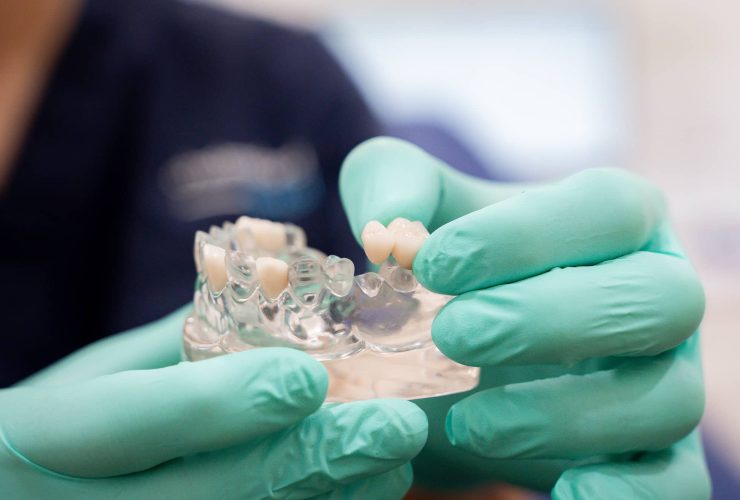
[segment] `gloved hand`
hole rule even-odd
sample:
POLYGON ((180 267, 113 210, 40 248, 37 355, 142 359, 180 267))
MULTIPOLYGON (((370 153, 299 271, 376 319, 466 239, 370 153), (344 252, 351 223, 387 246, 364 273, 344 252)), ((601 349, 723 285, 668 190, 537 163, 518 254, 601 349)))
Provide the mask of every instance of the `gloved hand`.
POLYGON ((503 185, 462 175, 409 143, 381 137, 358 146, 346 159, 340 177, 341 196, 357 241, 366 222, 375 219, 386 225, 397 216, 423 222, 432 233, 415 258, 412 269, 420 282, 433 291, 457 295, 439 314, 433 324, 433 339, 442 352, 460 363, 482 367, 481 385, 470 393, 418 401, 429 417, 430 434, 427 446, 414 463, 416 477, 429 485, 455 487, 491 479, 551 491, 554 498, 708 498, 710 486, 696 427, 703 413, 704 397, 697 328, 703 314, 704 300, 701 285, 672 233, 660 192, 633 174, 613 169, 588 170, 548 186, 503 185))
POLYGON ((180 335, 185 309, 153 324, 97 342, 13 388, 0 391, 0 489, 2 498, 180 498, 400 498, 411 484, 410 459, 419 452, 426 438, 427 423, 423 412, 407 401, 380 400, 321 407, 327 387, 327 375, 322 365, 303 353, 289 349, 260 349, 195 363, 174 364, 179 360, 180 335))

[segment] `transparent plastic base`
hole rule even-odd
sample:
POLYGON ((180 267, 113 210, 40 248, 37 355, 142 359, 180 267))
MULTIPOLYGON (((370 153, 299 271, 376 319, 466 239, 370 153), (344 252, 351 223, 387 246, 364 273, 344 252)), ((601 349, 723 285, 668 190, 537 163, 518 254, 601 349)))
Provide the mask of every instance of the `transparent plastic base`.
MULTIPOLYGON (((401 352, 378 352, 367 349, 350 356, 338 359, 320 360, 326 367, 330 378, 327 402, 342 402, 378 398, 391 398, 414 399, 439 396, 471 390, 479 383, 479 369, 462 365, 451 360, 442 354, 434 345, 401 352)), ((242 345, 240 349, 233 349, 207 334, 197 318, 191 315, 185 323, 183 342, 183 356, 186 360, 197 361, 255 347, 242 345)))
POLYGON ((330 374, 329 401, 346 401, 385 397, 412 399, 444 395, 473 389, 478 383, 479 369, 461 365, 444 356, 433 344, 431 334, 432 319, 452 297, 431 292, 418 283, 412 271, 401 266, 390 255, 377 271, 354 276, 354 264, 348 259, 326 255, 306 245, 304 233, 296 226, 242 218, 235 224, 228 223, 196 234, 194 254, 198 276, 195 287, 193 311, 184 325, 183 350, 185 359, 194 361, 251 349, 269 347, 289 347, 301 350, 325 364, 330 374), (275 291, 265 284, 269 276, 259 270, 260 262, 270 261, 274 277, 281 276, 282 284, 275 291))

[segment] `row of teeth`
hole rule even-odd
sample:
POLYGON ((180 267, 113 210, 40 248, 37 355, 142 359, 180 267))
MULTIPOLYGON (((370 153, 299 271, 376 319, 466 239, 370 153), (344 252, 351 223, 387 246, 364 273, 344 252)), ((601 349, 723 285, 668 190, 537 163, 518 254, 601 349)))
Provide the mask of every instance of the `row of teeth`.
POLYGON ((419 250, 430 234, 420 221, 412 221, 400 217, 395 219, 386 227, 376 220, 368 221, 361 234, 361 238, 365 252, 369 260, 375 264, 380 264, 392 255, 400 266, 406 269, 411 269, 414 260, 419 250))
MULTIPOLYGON (((429 234, 421 222, 396 217, 387 227, 374 220, 369 222, 362 231, 361 238, 368 259, 375 264, 380 264, 392 255, 398 264, 405 269, 411 269, 415 257, 429 234)), ((234 240, 239 249, 243 251, 258 247, 269 252, 277 252, 289 245, 301 247, 305 245, 305 236, 300 228, 267 220, 242 216, 227 231, 226 235, 234 240)), ((267 298, 274 300, 289 286, 289 265, 282 260, 267 256, 261 256, 254 261, 254 271, 258 282, 267 298)), ((217 293, 223 290, 228 283, 229 277, 226 264, 227 250, 221 246, 207 242, 202 245, 202 264, 212 291, 217 293)))
MULTIPOLYGON (((289 268, 287 262, 271 257, 258 257, 255 262, 256 277, 266 297, 273 299, 277 298, 288 285, 288 274, 289 268)), ((209 284, 214 292, 221 292, 227 284, 229 278, 226 267, 226 250, 213 244, 206 243, 203 247, 203 262, 209 284)))
MULTIPOLYGON (((223 239, 232 239, 240 251, 248 253, 257 249, 271 253, 277 253, 289 246, 297 248, 305 247, 305 235, 302 229, 291 224, 285 224, 263 219, 242 216, 233 224, 225 223, 223 229, 216 227, 212 228, 211 235, 221 235, 223 239)), ((271 299, 277 298, 288 285, 288 264, 281 260, 270 257, 258 257, 255 262, 255 273, 265 295, 271 299)), ((205 243, 202 248, 203 265, 211 289, 217 293, 223 290, 227 284, 229 278, 226 266, 226 251, 223 247, 210 243, 205 243)), ((229 246, 227 241, 221 241, 225 246, 229 246)), ((198 246, 196 241, 196 251, 198 251, 198 246)))
MULTIPOLYGON (((201 242, 208 242, 224 248, 236 249, 246 254, 275 254, 286 251, 290 252, 306 248, 306 239, 304 231, 294 224, 273 222, 273 221, 242 216, 235 223, 225 222, 222 227, 212 225, 208 233, 196 231, 195 247, 197 251, 201 242)), ((200 266, 199 260, 196 256, 196 266, 200 266)))
POLYGON ((350 292, 354 279, 354 264, 348 259, 331 255, 321 260, 309 257, 297 259, 289 264, 282 260, 270 257, 260 257, 256 258, 237 252, 229 252, 216 245, 205 243, 202 248, 202 260, 206 281, 211 292, 218 295, 233 281, 234 290, 245 300, 258 285, 261 289, 262 295, 269 300, 275 300, 290 287, 293 291, 293 296, 302 304, 316 304, 316 300, 321 294, 316 287, 326 287, 334 296, 343 297, 350 292))

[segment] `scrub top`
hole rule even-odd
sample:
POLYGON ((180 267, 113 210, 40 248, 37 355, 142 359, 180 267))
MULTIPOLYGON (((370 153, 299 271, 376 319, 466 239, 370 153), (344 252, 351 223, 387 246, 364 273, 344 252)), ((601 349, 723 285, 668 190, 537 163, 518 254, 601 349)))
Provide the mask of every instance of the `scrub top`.
POLYGON ((153 0, 92 0, 87 3, 49 81, 5 191, 0 196, 0 271, 3 281, 0 291, 1 322, 0 387, 9 385, 98 338, 157 319, 192 299, 194 276, 192 249, 194 232, 243 214, 297 223, 306 230, 310 244, 326 252, 348 257, 359 263, 359 249, 351 235, 338 198, 337 175, 342 160, 355 144, 378 133, 378 125, 344 72, 311 34, 181 1, 153 0))

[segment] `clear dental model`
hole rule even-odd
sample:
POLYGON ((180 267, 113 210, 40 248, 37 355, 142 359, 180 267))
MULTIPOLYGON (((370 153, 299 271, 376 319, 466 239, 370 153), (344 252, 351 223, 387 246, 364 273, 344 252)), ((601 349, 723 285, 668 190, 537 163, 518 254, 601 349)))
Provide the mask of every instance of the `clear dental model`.
POLYGON ((428 234, 422 223, 399 218, 386 227, 375 221, 369 222, 362 233, 363 246, 370 261, 381 266, 379 271, 355 276, 353 263, 349 259, 326 255, 307 246, 304 231, 295 225, 242 217, 235 222, 196 233, 194 253, 198 275, 192 312, 184 326, 184 356, 193 361, 253 348, 283 346, 302 350, 324 363, 330 375, 328 401, 345 401, 381 397, 420 398, 466 391, 478 385, 479 369, 457 364, 441 354, 431 341, 431 326, 433 318, 450 297, 429 292, 417 282, 410 269, 415 256, 428 234))

